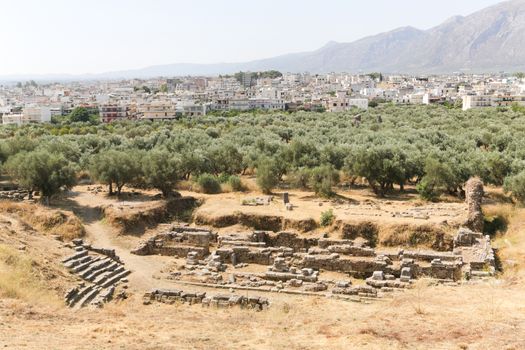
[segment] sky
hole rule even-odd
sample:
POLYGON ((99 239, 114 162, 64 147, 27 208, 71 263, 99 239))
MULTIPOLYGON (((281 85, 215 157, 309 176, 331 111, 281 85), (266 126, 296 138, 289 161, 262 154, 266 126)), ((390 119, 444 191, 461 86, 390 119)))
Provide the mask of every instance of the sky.
POLYGON ((421 29, 428 29, 455 15, 466 15, 502 1, 498 0, 293 0, 0 0, 0 75, 29 74, 82 74, 141 68, 158 64, 240 62, 270 57, 288 53, 315 50, 330 41, 347 42, 408 25, 421 29))

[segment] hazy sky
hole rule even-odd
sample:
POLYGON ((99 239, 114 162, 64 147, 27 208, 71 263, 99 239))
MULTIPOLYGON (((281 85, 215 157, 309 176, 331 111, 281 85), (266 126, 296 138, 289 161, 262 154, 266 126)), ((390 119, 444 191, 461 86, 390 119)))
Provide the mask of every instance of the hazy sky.
POLYGON ((407 25, 427 30, 454 15, 466 15, 501 1, 497 0, 288 0, 0 0, 0 74, 91 73, 146 67, 150 65, 185 62, 200 63, 235 62, 264 58, 287 53, 317 49, 329 41, 349 42, 363 37, 407 25))

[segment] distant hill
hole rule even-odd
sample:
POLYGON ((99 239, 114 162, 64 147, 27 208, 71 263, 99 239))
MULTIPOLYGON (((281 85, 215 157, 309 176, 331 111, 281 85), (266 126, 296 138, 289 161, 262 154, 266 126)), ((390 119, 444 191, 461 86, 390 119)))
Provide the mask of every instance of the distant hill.
MULTIPOLYGON (((465 17, 458 16, 450 19, 438 26, 425 31, 410 27, 404 27, 348 43, 331 42, 316 51, 291 54, 243 63, 195 64, 188 63, 153 66, 141 69, 80 76, 64 76, 64 80, 81 79, 142 78, 160 76, 195 75, 209 75, 226 74, 244 70, 258 71, 274 69, 286 72, 301 72, 308 71, 313 73, 334 72, 364 72, 379 71, 387 73, 433 73, 472 72, 525 71, 525 0, 511 0, 492 6, 465 17)), ((30 76, 22 77, 0 77, 0 80, 21 80, 26 78, 36 78, 30 76)), ((46 80, 44 75, 36 79, 46 80)))

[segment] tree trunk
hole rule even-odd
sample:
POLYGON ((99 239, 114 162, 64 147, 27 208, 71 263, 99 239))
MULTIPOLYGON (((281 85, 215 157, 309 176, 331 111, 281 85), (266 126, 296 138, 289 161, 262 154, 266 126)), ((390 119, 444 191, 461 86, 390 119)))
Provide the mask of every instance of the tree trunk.
POLYGON ((112 182, 110 182, 109 185, 109 194, 110 196, 113 195, 113 189, 112 182))
POLYGON ((172 192, 171 188, 163 188, 165 189, 161 189, 162 195, 165 198, 167 198, 171 196, 172 192))
POLYGON ((384 197, 384 192, 382 188, 383 186, 382 184, 378 187, 375 182, 373 182, 369 181, 369 184, 375 194, 380 197, 384 197))
POLYGON ((121 195, 121 191, 124 185, 125 184, 117 184, 117 195, 119 196, 121 195))

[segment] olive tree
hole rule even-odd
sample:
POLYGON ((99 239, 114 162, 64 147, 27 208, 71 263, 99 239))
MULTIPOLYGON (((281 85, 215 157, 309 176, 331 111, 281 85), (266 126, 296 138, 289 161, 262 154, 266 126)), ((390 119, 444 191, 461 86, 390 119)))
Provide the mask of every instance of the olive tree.
POLYGON ((513 176, 507 177, 504 184, 504 191, 507 193, 511 193, 512 197, 520 203, 520 204, 525 205, 525 170, 513 176))
POLYGON ((394 184, 399 184, 404 182, 406 173, 405 166, 406 156, 401 152, 396 150, 391 147, 381 146, 376 146, 371 148, 358 150, 347 159, 346 166, 352 176, 353 175, 365 178, 376 195, 384 197, 387 192, 392 189, 394 184))
POLYGON ((9 158, 4 167, 19 185, 26 188, 30 191, 39 190, 44 203, 49 204, 50 198, 54 195, 59 192, 61 188, 71 188, 75 183, 75 167, 60 154, 53 154, 43 150, 24 152, 19 153, 9 158))
POLYGON ((324 197, 331 197, 334 195, 333 186, 335 186, 339 180, 339 173, 330 166, 327 165, 313 168, 310 174, 309 183, 310 187, 314 190, 317 195, 324 197))
POLYGON ((428 158, 426 161, 424 170, 425 174, 416 188, 422 198, 428 200, 433 200, 446 191, 450 192, 457 184, 457 180, 451 167, 447 163, 434 158, 428 158))
POLYGON ((139 156, 131 150, 107 150, 93 156, 90 163, 89 170, 94 179, 108 185, 109 187, 109 194, 113 196, 113 183, 116 187, 116 194, 120 196, 123 186, 130 183, 136 179, 141 175, 141 169, 140 162, 138 158, 139 156))
POLYGON ((256 176, 256 180, 257 184, 263 193, 269 194, 272 190, 279 182, 279 178, 278 169, 274 161, 270 158, 264 157, 259 160, 257 167, 256 176))
POLYGON ((149 152, 142 158, 142 173, 146 184, 161 191, 164 197, 169 197, 172 193, 177 183, 181 177, 181 163, 180 159, 165 149, 155 149, 149 152))

